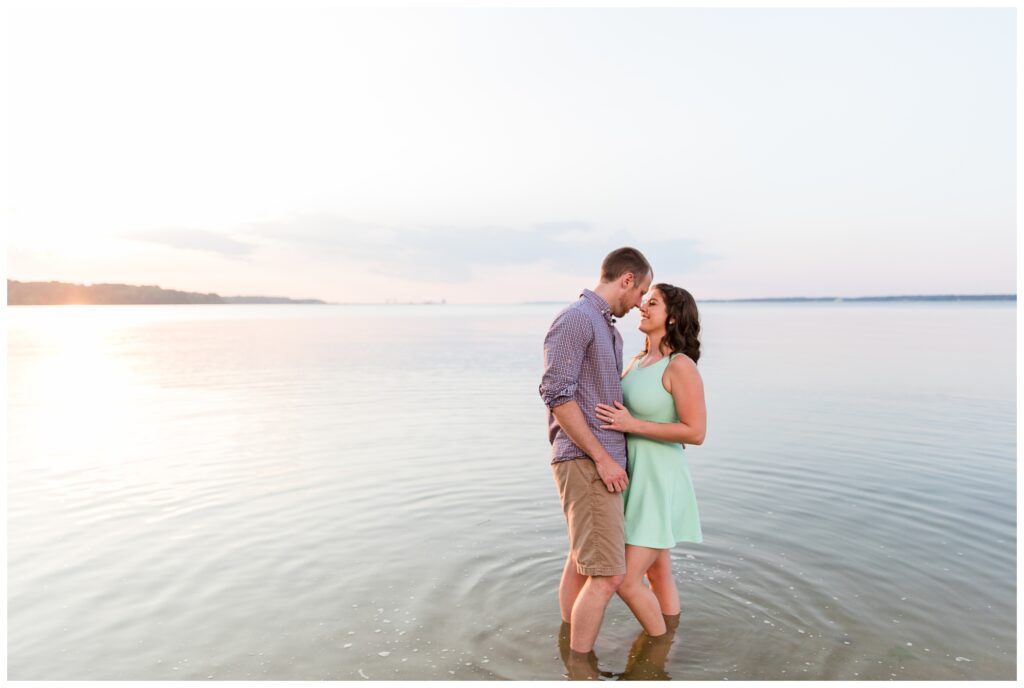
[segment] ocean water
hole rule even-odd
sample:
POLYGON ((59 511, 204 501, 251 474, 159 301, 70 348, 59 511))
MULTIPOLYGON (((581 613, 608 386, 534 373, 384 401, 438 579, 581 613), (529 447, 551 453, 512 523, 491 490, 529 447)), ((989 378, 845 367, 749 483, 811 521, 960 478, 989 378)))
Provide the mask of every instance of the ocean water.
MULTIPOLYGON (((201 306, 8 307, 8 676, 12 679, 558 679, 566 675, 556 592, 568 540, 548 461, 544 408, 537 393, 543 334, 559 306, 201 306)), ((603 678, 744 679, 1014 679, 1016 675, 1016 478, 1015 303, 892 304, 703 304, 702 313, 708 431, 705 445, 687 448, 706 540, 671 551, 682 602, 681 624, 670 642, 652 648, 622 601, 611 601, 595 650, 603 678)), ((641 347, 636 311, 620 321, 628 355, 641 347)))

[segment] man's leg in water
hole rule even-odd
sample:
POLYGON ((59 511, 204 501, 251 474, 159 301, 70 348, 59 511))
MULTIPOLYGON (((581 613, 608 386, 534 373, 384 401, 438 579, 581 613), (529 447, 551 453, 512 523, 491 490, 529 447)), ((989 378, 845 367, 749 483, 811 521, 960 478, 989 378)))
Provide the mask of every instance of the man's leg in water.
POLYGON ((562 621, 570 624, 573 606, 581 590, 589 578, 579 573, 571 550, 566 559, 559 588, 559 602, 562 621))
POLYGON ((623 579, 622 575, 615 576, 590 576, 573 605, 570 624, 571 628, 570 646, 573 652, 587 653, 592 650, 602 622, 605 610, 611 598, 616 592, 623 579))

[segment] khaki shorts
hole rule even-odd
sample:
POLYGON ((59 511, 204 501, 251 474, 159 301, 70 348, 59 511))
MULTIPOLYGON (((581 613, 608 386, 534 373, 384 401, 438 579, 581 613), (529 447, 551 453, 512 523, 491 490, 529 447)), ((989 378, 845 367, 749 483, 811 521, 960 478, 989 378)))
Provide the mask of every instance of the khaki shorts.
POLYGON ((589 457, 552 463, 552 468, 568 527, 570 550, 580 574, 588 576, 612 576, 625 574, 624 508, 622 494, 610 492, 600 477, 593 461, 589 457))

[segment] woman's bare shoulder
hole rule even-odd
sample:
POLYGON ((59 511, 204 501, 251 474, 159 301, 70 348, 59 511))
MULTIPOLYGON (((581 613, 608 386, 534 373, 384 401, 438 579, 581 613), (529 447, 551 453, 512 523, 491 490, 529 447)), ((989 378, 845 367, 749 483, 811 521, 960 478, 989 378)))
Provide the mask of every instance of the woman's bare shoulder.
POLYGON ((699 372, 696 363, 690 357, 683 353, 680 353, 673 356, 668 366, 669 370, 677 374, 688 375, 695 375, 699 377, 699 372))

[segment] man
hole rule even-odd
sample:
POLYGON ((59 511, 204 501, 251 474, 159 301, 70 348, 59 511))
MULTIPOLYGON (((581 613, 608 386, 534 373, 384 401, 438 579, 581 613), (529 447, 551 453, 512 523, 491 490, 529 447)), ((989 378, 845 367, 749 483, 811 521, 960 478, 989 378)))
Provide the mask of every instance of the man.
POLYGON ((544 340, 544 371, 539 391, 548 408, 549 439, 552 446, 552 468, 568 526, 570 548, 561 578, 559 600, 563 623, 570 624, 570 650, 580 653, 591 653, 608 602, 615 593, 626 570, 622 494, 628 482, 625 436, 617 431, 603 430, 595 412, 597 404, 621 402, 622 338, 613 321, 638 307, 654 276, 650 264, 638 250, 625 246, 609 253, 602 262, 600 282, 593 291, 585 289, 577 302, 563 309, 554 320, 544 340))

